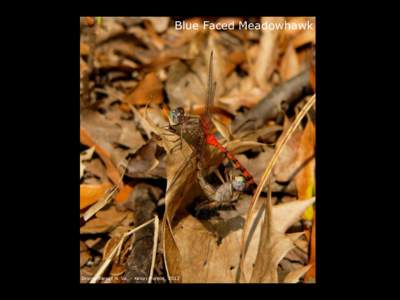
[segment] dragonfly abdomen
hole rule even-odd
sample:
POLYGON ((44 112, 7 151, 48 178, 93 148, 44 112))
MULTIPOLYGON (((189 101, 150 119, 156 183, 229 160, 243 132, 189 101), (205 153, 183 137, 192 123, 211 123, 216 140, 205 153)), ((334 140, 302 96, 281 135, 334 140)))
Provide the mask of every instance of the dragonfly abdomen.
POLYGON ((240 170, 246 180, 246 185, 249 186, 255 184, 254 178, 252 176, 247 170, 245 167, 243 167, 234 155, 218 142, 214 135, 209 134, 211 135, 207 135, 207 144, 214 146, 230 160, 232 161, 234 168, 240 170))

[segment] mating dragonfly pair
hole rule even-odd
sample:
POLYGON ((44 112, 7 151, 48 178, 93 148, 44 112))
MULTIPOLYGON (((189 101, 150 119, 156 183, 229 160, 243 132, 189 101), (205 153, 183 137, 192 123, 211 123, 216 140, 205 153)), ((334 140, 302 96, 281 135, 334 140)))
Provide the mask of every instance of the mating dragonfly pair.
POLYGON ((237 200, 238 197, 245 189, 254 188, 255 183, 253 178, 249 172, 243 167, 232 153, 219 143, 212 131, 212 124, 210 111, 213 104, 216 86, 216 82, 213 82, 213 52, 211 52, 209 64, 208 83, 208 92, 205 113, 199 117, 190 116, 186 114, 183 108, 179 107, 171 110, 169 114, 169 124, 168 129, 171 133, 175 134, 188 143, 192 150, 192 154, 197 158, 198 166, 197 178, 199 183, 209 200, 200 204, 199 209, 208 208, 218 208, 230 202, 237 200), (202 170, 205 166, 201 163, 204 156, 206 145, 214 147, 227 158, 232 162, 234 168, 240 171, 242 175, 235 176, 216 189, 207 182, 202 175, 202 170))

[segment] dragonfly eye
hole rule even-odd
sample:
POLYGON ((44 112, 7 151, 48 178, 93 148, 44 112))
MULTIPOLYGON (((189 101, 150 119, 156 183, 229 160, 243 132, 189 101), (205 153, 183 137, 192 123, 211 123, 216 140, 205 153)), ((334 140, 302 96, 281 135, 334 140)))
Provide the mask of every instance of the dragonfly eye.
POLYGON ((237 191, 243 191, 245 189, 246 181, 244 177, 242 176, 235 176, 232 182, 232 184, 233 188, 237 191))
POLYGON ((169 117, 171 125, 177 125, 181 124, 184 120, 184 109, 181 107, 179 107, 175 109, 170 110, 169 117))

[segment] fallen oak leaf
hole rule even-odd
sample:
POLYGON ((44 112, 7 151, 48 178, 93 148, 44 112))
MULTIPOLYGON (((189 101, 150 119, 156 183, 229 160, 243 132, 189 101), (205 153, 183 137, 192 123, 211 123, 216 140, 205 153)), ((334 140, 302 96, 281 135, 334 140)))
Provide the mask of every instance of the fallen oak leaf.
POLYGON ((278 275, 277 270, 279 262, 284 258, 289 251, 295 247, 294 241, 298 239, 304 232, 285 234, 288 228, 300 219, 303 213, 315 200, 315 197, 307 200, 299 200, 271 207, 270 201, 266 209, 267 213, 264 216, 264 225, 262 225, 259 248, 255 262, 255 266, 251 278, 250 282, 255 283, 278 283, 278 275))
MULTIPOLYGON (((315 93, 302 109, 296 117, 294 121, 288 129, 284 131, 278 142, 273 156, 268 164, 257 188, 254 194, 248 209, 246 221, 243 228, 243 232, 241 240, 241 251, 240 272, 239 278, 244 278, 245 274, 243 272, 244 262, 246 247, 246 236, 248 233, 248 228, 254 218, 252 212, 253 207, 257 207, 256 205, 259 198, 262 190, 269 177, 282 149, 288 140, 299 125, 302 119, 308 111, 315 103, 316 95, 315 97, 315 93)), ((262 272, 260 271, 257 277, 261 277, 262 272)))

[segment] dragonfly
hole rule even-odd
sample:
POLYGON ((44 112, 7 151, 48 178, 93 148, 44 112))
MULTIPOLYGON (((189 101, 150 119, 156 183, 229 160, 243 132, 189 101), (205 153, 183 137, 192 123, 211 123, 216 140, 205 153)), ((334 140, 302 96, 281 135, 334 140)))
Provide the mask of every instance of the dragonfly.
MULTIPOLYGON (((248 170, 243 166, 240 163, 235 156, 222 145, 218 141, 216 137, 213 133, 213 124, 211 120, 211 108, 213 105, 216 86, 216 82, 213 81, 213 50, 210 55, 209 66, 207 100, 204 114, 200 116, 193 116, 186 114, 184 108, 180 107, 170 110, 168 117, 169 121, 168 130, 172 133, 180 136, 180 140, 184 139, 191 148, 192 150, 192 154, 198 158, 199 165, 198 163, 199 175, 205 167, 204 157, 207 145, 215 148, 232 162, 234 168, 240 171, 244 179, 245 183, 244 189, 254 188, 255 184, 254 179, 248 170)), ((236 183, 239 187, 239 177, 236 183)), ((174 180, 169 184, 172 185, 174 180)), ((200 184, 203 180, 199 180, 200 184)), ((192 160, 189 157, 189 162, 192 160)))

